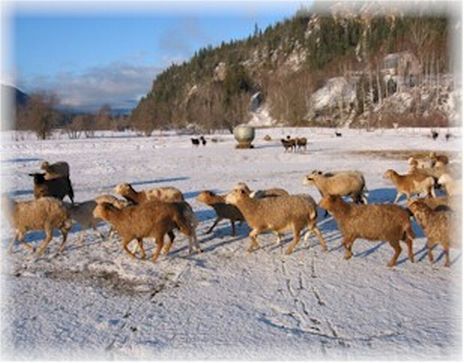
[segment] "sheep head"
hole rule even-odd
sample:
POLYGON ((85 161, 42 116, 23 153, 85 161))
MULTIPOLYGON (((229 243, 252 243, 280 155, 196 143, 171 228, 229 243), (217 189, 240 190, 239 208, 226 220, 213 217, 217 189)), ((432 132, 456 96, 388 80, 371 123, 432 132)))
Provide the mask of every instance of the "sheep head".
POLYGON ((48 170, 50 165, 48 162, 49 161, 46 161, 42 162, 42 163, 40 167, 43 170, 48 170))
POLYGON ((245 200, 250 199, 250 197, 246 190, 242 189, 236 189, 226 195, 225 200, 227 204, 231 204, 235 205, 241 201, 245 200))
POLYGON ((122 184, 118 184, 114 189, 114 192, 118 194, 123 196, 126 195, 132 191, 133 191, 133 189, 130 184, 126 183, 120 183, 122 184))
POLYGON ((33 177, 34 183, 36 184, 40 184, 44 182, 45 180, 45 174, 43 173, 29 173, 28 175, 33 177))
POLYGON ((394 170, 390 169, 389 169, 383 174, 383 178, 386 179, 392 179, 394 175, 398 175, 397 174, 394 170))

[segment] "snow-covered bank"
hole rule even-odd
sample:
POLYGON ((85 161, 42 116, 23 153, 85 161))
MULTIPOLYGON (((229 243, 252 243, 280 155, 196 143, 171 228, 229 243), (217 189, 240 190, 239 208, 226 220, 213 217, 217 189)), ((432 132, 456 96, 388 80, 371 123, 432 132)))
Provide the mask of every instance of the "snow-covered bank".
MULTIPOLYGON (((406 172, 407 162, 390 152, 387 156, 370 151, 420 150, 461 151, 461 138, 431 140, 429 130, 411 129, 367 131, 363 130, 342 130, 343 137, 337 138, 330 129, 273 128, 257 130, 254 150, 235 150, 233 136, 226 134, 213 135, 219 142, 210 142, 204 147, 192 147, 189 135, 180 136, 170 133, 144 138, 129 134, 106 134, 94 139, 66 139, 13 141, 11 135, 3 134, 0 149, 2 156, 1 180, 6 190, 17 198, 32 198, 32 183, 27 173, 38 169, 41 159, 69 161, 77 202, 111 191, 118 182, 132 182, 137 189, 171 184, 183 191, 200 219, 198 234, 204 253, 187 257, 187 240, 179 235, 170 255, 156 262, 134 260, 124 253, 117 237, 104 242, 91 231, 84 231, 84 241, 79 243, 79 227, 73 228, 65 253, 53 259, 52 254, 57 246, 57 238, 50 245, 49 254, 36 261, 23 248, 11 256, 2 256, 2 355, 6 358, 103 358, 184 359, 201 358, 272 359, 442 359, 459 358, 461 334, 460 295, 462 258, 460 250, 451 249, 451 269, 444 268, 442 258, 432 267, 427 261, 423 235, 418 227, 414 247, 417 263, 411 264, 403 251, 397 267, 390 269, 385 266, 393 252, 388 244, 358 240, 354 246, 354 258, 344 261, 340 235, 333 220, 319 217, 321 229, 328 242, 329 253, 323 253, 314 237, 308 242, 301 241, 293 254, 288 256, 283 253, 291 238, 288 234, 282 247, 274 245, 275 237, 269 234, 260 237, 262 249, 250 254, 246 253, 248 227, 240 225, 237 237, 230 237, 230 224, 223 220, 211 235, 204 234, 214 220, 214 212, 194 199, 200 190, 227 191, 240 180, 255 188, 282 187, 293 193, 308 192, 318 201, 318 192, 302 185, 302 177, 312 169, 359 169, 365 174, 370 202, 393 201, 395 193, 392 185, 381 176, 388 167, 406 172), (310 144, 306 153, 284 153, 278 139, 287 135, 307 136, 310 144), (271 135, 274 141, 262 141, 265 134, 271 135)), ((4 247, 10 236, 9 230, 2 229, 2 240, 4 247)), ((28 239, 37 243, 43 235, 34 232, 28 239)), ((146 241, 150 253, 154 243, 146 241)), ((108 226, 99 227, 107 234, 108 226)))

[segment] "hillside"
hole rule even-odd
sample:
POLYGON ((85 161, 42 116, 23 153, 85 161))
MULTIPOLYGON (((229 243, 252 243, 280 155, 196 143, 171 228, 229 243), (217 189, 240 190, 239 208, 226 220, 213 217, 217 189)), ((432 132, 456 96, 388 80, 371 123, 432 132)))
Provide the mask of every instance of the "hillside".
POLYGON ((394 123, 413 126, 439 126, 454 122, 457 117, 455 105, 459 96, 453 90, 453 83, 449 73, 449 36, 450 22, 445 12, 428 15, 410 15, 397 11, 364 4, 358 7, 335 3, 326 14, 313 10, 301 10, 293 17, 262 30, 256 27, 255 32, 246 39, 224 43, 215 48, 211 46, 198 50, 188 62, 173 65, 157 76, 150 91, 140 102, 132 113, 132 125, 149 133, 156 128, 184 127, 193 124, 204 129, 229 128, 241 122, 248 122, 304 126, 318 125, 333 126, 380 126, 391 127, 394 123))

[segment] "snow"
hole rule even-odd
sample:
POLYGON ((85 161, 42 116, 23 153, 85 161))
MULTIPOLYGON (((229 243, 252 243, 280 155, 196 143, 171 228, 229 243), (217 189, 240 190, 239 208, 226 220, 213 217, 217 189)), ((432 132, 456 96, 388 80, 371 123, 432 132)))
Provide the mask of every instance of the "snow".
MULTIPOLYGON (((460 151, 461 139, 459 135, 446 142, 443 135, 433 142, 428 129, 366 130, 343 130, 343 137, 337 139, 331 129, 273 128, 256 130, 255 149, 237 150, 231 134, 214 135, 218 142, 196 147, 191 146, 190 136, 156 132, 149 139, 126 133, 103 133, 92 139, 68 140, 62 137, 39 142, 27 134, 17 142, 9 132, 1 134, 1 176, 3 189, 18 199, 31 199, 32 185, 28 172, 37 171, 42 160, 69 161, 77 201, 84 201, 111 190, 118 182, 130 182, 138 189, 166 185, 180 187, 201 221, 197 231, 204 253, 187 256, 187 239, 178 234, 170 255, 159 259, 156 263, 132 259, 124 252, 116 235, 103 242, 93 231, 80 231, 76 225, 70 235, 64 253, 54 256, 59 241, 57 233, 44 257, 35 259, 27 249, 18 246, 14 254, 7 256, 2 248, 2 357, 9 359, 271 359, 275 360, 306 359, 457 359, 462 356, 460 299, 462 251, 451 249, 452 268, 444 268, 440 246, 435 250, 436 264, 430 266, 425 255, 425 239, 420 229, 414 225, 417 236, 414 245, 416 264, 408 262, 404 247, 397 266, 391 269, 385 266, 394 251, 385 243, 357 240, 353 248, 354 258, 344 261, 340 234, 332 218, 319 215, 319 225, 328 243, 329 253, 322 252, 316 238, 301 242, 292 255, 283 254, 291 234, 286 235, 282 246, 276 245, 274 234, 260 235, 261 250, 246 253, 248 226, 238 226, 236 237, 230 237, 230 223, 223 220, 209 236, 204 233, 214 221, 214 211, 195 200, 198 191, 209 189, 224 193, 241 180, 254 189, 282 187, 293 193, 309 193, 318 201, 318 192, 302 184, 302 177, 313 169, 329 170, 358 169, 364 173, 369 191, 369 202, 391 202, 395 196, 394 187, 381 177, 388 167, 405 173, 407 160, 370 153, 371 150, 417 150, 460 151), (285 153, 278 140, 288 134, 308 137, 308 152, 285 153), (273 141, 263 141, 264 134, 272 135, 273 141)), ((28 234, 28 241, 37 245, 43 237, 42 232, 28 234)), ((12 233, 4 223, 2 241, 5 247, 12 233)), ((150 254, 153 250, 153 242, 146 240, 145 245, 150 254)), ((102 223, 100 229, 107 235, 109 227, 102 223)))

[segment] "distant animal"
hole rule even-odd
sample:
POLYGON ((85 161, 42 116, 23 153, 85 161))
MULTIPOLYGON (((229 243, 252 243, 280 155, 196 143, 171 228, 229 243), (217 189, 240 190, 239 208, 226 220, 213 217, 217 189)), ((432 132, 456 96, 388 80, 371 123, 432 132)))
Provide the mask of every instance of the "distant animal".
POLYGON ((298 149, 304 148, 305 151, 306 149, 307 143, 307 139, 304 137, 300 138, 296 138, 295 141, 296 139, 296 145, 298 149))
POLYGON ((200 139, 196 138, 191 138, 191 141, 194 146, 199 146, 200 142, 200 139))
POLYGON ((446 141, 448 141, 452 136, 452 134, 450 133, 446 133, 445 136, 446 141))
POLYGON ((335 131, 336 138, 337 137, 342 137, 342 133, 340 132, 335 131))
POLYGON ((293 139, 281 139, 281 142, 285 150, 285 152, 289 151, 293 151, 296 147, 296 141, 293 139))
POLYGON ((431 133, 431 135, 434 141, 435 140, 438 138, 439 134, 437 131, 432 130, 431 133))
POLYGON ((205 138, 202 136, 201 135, 200 140, 203 146, 205 146, 207 142, 205 138))
POLYGON ((270 135, 266 134, 264 137, 264 141, 271 141, 272 139, 270 135))
POLYGON ((34 197, 37 199, 41 197, 48 196, 54 197, 61 200, 67 195, 73 204, 74 202, 74 194, 72 186, 69 177, 58 177, 48 180, 45 179, 45 174, 39 173, 32 173, 28 175, 33 177, 34 187, 34 197))

